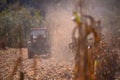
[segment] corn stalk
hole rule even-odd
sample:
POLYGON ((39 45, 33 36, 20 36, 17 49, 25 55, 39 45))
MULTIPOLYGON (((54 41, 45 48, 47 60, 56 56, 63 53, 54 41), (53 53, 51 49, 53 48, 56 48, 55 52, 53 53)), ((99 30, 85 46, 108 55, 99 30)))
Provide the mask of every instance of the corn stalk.
MULTIPOLYGON (((94 65, 93 67, 94 63, 94 58, 93 60, 92 55, 88 49, 88 45, 87 38, 91 32, 92 34, 93 32, 95 42, 93 43, 99 43, 100 39, 99 35, 98 34, 95 30, 92 25, 94 24, 97 22, 93 21, 95 22, 91 25, 88 25, 86 21, 86 23, 82 23, 82 21, 79 25, 77 21, 77 26, 74 28, 72 36, 73 36, 72 39, 73 37, 73 42, 76 46, 76 49, 74 50, 75 56, 75 62, 74 71, 73 69, 74 75, 73 80, 96 80, 94 73, 94 65), (77 32, 78 37, 76 38, 75 36, 77 32)), ((97 50, 97 47, 96 49, 95 44, 93 48, 93 51, 95 52, 98 52, 96 51, 94 51, 95 50, 97 50)))

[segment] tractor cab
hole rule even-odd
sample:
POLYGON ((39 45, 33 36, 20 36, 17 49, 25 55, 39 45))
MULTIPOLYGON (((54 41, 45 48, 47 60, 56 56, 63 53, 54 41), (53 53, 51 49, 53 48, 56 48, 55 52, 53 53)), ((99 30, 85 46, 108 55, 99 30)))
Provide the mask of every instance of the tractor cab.
POLYGON ((29 58, 33 58, 35 54, 36 55, 48 54, 49 48, 48 36, 48 32, 47 28, 31 28, 30 39, 28 42, 28 56, 29 58))

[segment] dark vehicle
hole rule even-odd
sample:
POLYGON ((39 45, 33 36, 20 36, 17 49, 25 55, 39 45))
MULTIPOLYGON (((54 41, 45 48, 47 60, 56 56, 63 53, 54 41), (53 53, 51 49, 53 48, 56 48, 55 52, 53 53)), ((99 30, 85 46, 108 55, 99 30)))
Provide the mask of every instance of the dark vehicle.
POLYGON ((33 58, 34 56, 35 55, 48 54, 49 48, 48 35, 48 33, 47 28, 31 28, 31 35, 30 33, 31 37, 31 39, 32 40, 28 41, 28 58, 33 58))

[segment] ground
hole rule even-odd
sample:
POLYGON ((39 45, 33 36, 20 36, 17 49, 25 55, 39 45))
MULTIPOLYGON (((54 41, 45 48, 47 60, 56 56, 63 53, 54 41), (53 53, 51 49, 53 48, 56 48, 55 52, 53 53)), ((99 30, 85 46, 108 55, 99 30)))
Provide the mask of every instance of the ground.
MULTIPOLYGON (((22 66, 23 71, 22 69, 24 76, 24 80, 71 80, 72 78, 72 70, 74 65, 73 62, 63 61, 59 62, 59 61, 52 57, 47 59, 45 58, 40 58, 42 57, 37 58, 37 64, 34 64, 35 59, 28 59, 27 56, 26 49, 23 49, 24 54, 23 52, 22 56, 24 61, 22 62, 23 68, 22 66)), ((16 66, 15 62, 16 63, 19 55, 20 57, 20 55, 15 53, 15 51, 18 51, 19 53, 19 50, 15 50, 11 49, 7 51, 0 51, 1 52, 0 57, 0 63, 1 61, 0 70, 0 80, 10 80, 8 79, 18 80, 20 79, 20 75, 19 71, 21 71, 21 69, 19 65, 18 66, 17 64, 18 68, 14 67, 16 66), (14 77, 11 77, 12 75, 14 77), (13 69, 15 68, 16 70, 13 69), (11 76, 9 76, 10 74, 11 76), (3 64, 4 63, 6 64, 3 64)))
MULTIPOLYGON (((34 59, 28 59, 27 56, 27 51, 26 49, 22 49, 22 54, 23 60, 22 65, 22 69, 20 68, 19 61, 18 61, 20 54, 19 56, 19 52, 20 50, 18 49, 10 49, 6 50, 0 50, 0 80, 19 80, 20 78, 20 73, 18 72, 22 71, 23 72, 23 76, 21 77, 25 78, 21 80, 72 80, 73 72, 72 72, 74 64, 74 62, 72 61, 58 60, 54 57, 46 58, 44 56, 40 57, 40 56, 34 59)), ((119 78, 114 80, 120 80, 120 73, 119 73, 115 75, 119 78)))

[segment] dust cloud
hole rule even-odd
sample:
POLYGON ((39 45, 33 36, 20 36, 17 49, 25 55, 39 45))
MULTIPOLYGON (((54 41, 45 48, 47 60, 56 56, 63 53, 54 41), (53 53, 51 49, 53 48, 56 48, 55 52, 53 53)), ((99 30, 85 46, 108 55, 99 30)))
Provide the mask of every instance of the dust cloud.
MULTIPOLYGON (((74 0, 63 0, 59 1, 57 0, 47 2, 47 0, 46 1, 45 3, 44 0, 42 5, 41 5, 43 9, 41 10, 44 10, 45 20, 47 24, 47 26, 49 30, 50 35, 51 51, 53 57, 58 59, 59 60, 72 60, 73 55, 70 49, 69 48, 69 44, 71 41, 71 34, 72 30, 74 27, 75 26, 71 19, 72 15, 72 11, 73 11, 76 4, 74 0), (55 1, 55 3, 53 2, 55 1)), ((118 12, 117 5, 115 7, 115 3, 117 3, 113 0, 103 1, 105 0, 85 0, 83 7, 83 14, 87 14, 92 16, 97 20, 101 20, 102 24, 101 29, 102 27, 102 34, 103 34, 106 41, 106 42, 111 43, 111 34, 113 33, 113 29, 115 30, 117 27, 118 26, 116 22, 114 21, 118 20, 117 16, 119 16, 117 10, 118 12), (113 13, 112 9, 113 7, 115 8, 113 13), (114 25, 114 29, 113 27, 114 25)))
POLYGON ((74 26, 74 22, 73 24, 71 17, 72 17, 72 6, 67 8, 68 7, 64 8, 66 7, 63 8, 59 6, 62 4, 58 3, 60 4, 53 6, 52 5, 48 7, 46 11, 47 11, 46 14, 46 18, 45 18, 48 24, 48 28, 50 33, 50 35, 51 49, 52 57, 56 58, 59 61, 63 60, 68 61, 73 59, 73 56, 71 50, 69 48, 69 43, 71 43, 71 36, 72 30, 74 26))

